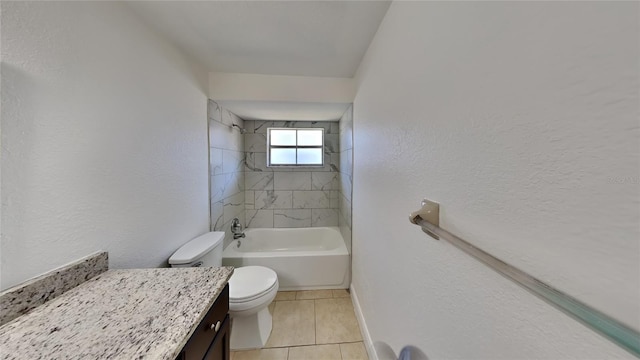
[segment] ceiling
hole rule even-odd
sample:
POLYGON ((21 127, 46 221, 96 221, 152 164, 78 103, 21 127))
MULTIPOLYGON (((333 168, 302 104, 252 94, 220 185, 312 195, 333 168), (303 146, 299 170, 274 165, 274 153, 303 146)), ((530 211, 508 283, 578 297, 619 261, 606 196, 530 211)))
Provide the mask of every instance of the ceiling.
POLYGON ((128 5, 147 23, 212 72, 246 73, 259 74, 334 77, 353 77, 358 66, 389 6, 390 1, 129 1, 128 5))

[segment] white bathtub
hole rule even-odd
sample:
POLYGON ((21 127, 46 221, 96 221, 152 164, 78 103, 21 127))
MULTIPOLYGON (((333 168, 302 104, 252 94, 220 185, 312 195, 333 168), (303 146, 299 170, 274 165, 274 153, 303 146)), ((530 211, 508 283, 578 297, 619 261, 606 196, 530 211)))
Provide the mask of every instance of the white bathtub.
POLYGON ((350 279, 349 266, 350 262, 348 250, 338 228, 334 227, 316 227, 312 228, 268 228, 246 229, 245 233, 246 237, 234 241, 223 250, 223 265, 239 267, 241 266, 258 265, 273 269, 278 275, 280 290, 299 290, 348 288, 350 279))

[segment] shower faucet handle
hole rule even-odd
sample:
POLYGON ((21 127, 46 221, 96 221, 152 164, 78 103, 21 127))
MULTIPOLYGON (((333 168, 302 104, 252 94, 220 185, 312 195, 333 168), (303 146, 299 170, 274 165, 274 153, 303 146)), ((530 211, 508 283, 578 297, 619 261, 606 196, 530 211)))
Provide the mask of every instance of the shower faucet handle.
MULTIPOLYGON (((233 234, 233 239, 236 240, 240 238, 244 238, 246 236, 245 235, 242 230, 242 226, 238 218, 233 218, 231 226, 231 230, 233 234)), ((238 243, 239 247, 240 243, 238 243)))
POLYGON ((231 228, 232 233, 236 234, 242 232, 242 226, 238 218, 234 218, 232 221, 231 228))

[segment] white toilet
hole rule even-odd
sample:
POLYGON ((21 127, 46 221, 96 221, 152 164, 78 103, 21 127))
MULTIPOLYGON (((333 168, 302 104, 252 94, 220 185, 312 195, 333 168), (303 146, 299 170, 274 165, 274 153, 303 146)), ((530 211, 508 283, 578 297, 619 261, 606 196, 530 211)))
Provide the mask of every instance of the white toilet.
MULTIPOLYGON (((267 307, 275 298, 279 285, 277 275, 273 270, 260 266, 236 267, 229 281, 229 313, 232 320, 231 329, 230 346, 233 350, 262 348, 266 344, 272 328, 272 318, 267 307)), ((222 260, 224 232, 208 232, 186 243, 173 254, 168 261, 172 267, 178 267, 221 266, 222 260)))

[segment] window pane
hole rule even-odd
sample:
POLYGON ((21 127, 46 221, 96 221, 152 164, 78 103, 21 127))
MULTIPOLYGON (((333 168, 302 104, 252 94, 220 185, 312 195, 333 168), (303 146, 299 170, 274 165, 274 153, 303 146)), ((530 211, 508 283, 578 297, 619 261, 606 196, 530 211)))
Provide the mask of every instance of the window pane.
POLYGON ((298 153, 297 162, 298 164, 313 165, 323 165, 323 152, 321 148, 312 148, 310 149, 298 149, 298 153))
POLYGON ((298 130, 298 145, 307 146, 322 146, 322 130, 318 129, 312 130, 298 130))
POLYGON ((278 149, 270 149, 270 164, 275 165, 296 164, 296 152, 295 148, 280 148, 278 149))
POLYGON ((291 145, 296 146, 296 130, 284 130, 270 129, 270 145, 278 145, 280 146, 285 145, 291 145))

